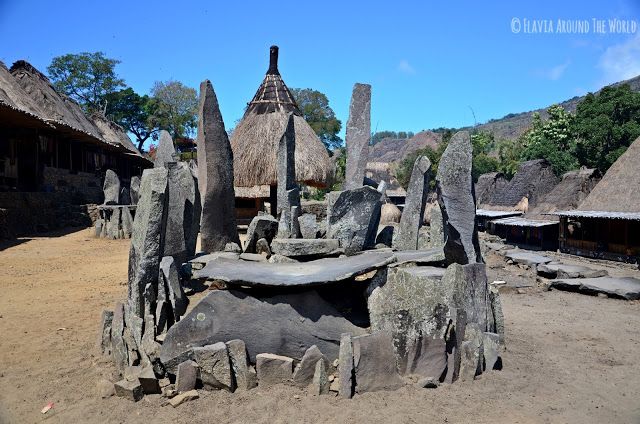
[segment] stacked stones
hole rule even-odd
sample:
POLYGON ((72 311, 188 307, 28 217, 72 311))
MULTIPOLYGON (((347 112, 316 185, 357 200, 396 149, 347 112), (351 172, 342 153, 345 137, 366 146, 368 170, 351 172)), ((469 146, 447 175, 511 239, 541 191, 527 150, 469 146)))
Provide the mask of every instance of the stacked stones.
POLYGON ((104 197, 104 203, 97 207, 99 217, 95 223, 95 236, 100 238, 119 239, 127 239, 131 237, 138 195, 139 183, 139 177, 131 177, 130 188, 122 187, 118 175, 110 169, 106 171, 103 187, 104 197))

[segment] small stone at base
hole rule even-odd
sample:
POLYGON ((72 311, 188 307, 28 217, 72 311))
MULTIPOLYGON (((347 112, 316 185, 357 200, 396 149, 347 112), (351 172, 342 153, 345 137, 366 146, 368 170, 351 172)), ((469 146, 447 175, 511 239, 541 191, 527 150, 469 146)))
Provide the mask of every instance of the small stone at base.
POLYGON ((136 402, 142 399, 144 395, 142 387, 138 381, 129 381, 124 379, 114 384, 115 394, 120 397, 136 402))

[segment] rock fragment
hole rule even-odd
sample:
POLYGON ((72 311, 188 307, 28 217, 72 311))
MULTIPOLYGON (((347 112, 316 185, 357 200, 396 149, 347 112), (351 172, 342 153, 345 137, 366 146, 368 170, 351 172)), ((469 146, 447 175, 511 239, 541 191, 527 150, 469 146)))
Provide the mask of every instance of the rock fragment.
POLYGON ((290 382, 292 378, 293 366, 293 359, 288 357, 266 353, 256 355, 256 368, 259 386, 264 388, 283 383, 290 382))
POLYGON ((293 380, 294 384, 300 387, 306 387, 312 382, 316 368, 316 363, 319 361, 328 362, 316 345, 312 345, 305 353, 295 370, 293 376, 293 380))
POLYGON ((197 347, 193 348, 194 356, 200 370, 200 378, 205 388, 218 389, 223 389, 232 392, 234 388, 230 361, 227 347, 224 342, 219 342, 214 344, 201 347, 197 347))
POLYGON ((179 364, 177 368, 176 378, 176 382, 175 386, 177 391, 182 393, 191 390, 195 388, 198 375, 198 364, 191 360, 187 360, 179 364))
POLYGON ((124 379, 114 384, 115 394, 119 397, 130 400, 136 402, 142 399, 144 395, 143 390, 141 384, 136 380, 131 381, 124 379))

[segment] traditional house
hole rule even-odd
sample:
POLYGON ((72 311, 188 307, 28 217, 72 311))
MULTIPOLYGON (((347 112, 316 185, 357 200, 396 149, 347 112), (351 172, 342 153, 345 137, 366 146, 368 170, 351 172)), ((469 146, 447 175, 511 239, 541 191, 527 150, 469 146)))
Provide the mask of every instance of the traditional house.
POLYGON ((270 200, 271 210, 275 212, 277 179, 276 172, 278 143, 285 131, 289 113, 293 113, 296 143, 295 158, 296 180, 301 183, 316 187, 326 187, 332 175, 333 171, 326 148, 304 118, 290 91, 282 79, 277 66, 278 56, 278 47, 273 45, 270 49, 270 65, 263 81, 247 108, 241 121, 234 130, 230 141, 234 156, 234 183, 236 187, 236 209, 240 224, 245 223, 264 207, 264 202, 270 200), (269 186, 269 196, 263 186, 269 186))
POLYGON ((19 234, 39 226, 37 217, 30 219, 28 215, 36 215, 63 202, 82 203, 102 203, 102 178, 107 169, 115 170, 125 183, 131 175, 140 175, 143 168, 151 166, 150 161, 143 157, 131 142, 123 129, 99 115, 89 116, 85 115, 78 104, 57 92, 47 78, 26 61, 18 61, 9 69, 0 61, 0 205, 4 222, 33 223, 10 234, 19 234))
POLYGON ((512 180, 501 189, 494 192, 489 201, 490 206, 513 209, 517 209, 526 212, 530 208, 535 207, 542 197, 548 193, 557 185, 559 181, 558 177, 554 174, 549 163, 543 159, 539 159, 522 162, 512 180))
POLYGON ((488 204, 495 193, 504 189, 509 183, 509 182, 501 172, 493 172, 480 175, 475 185, 475 190, 476 204, 482 206, 480 205, 488 204))
POLYGON ((640 137, 633 142, 622 156, 611 166, 602 179, 593 189, 576 210, 567 210, 554 212, 560 219, 559 243, 561 252, 596 258, 628 262, 640 262, 640 194, 640 175, 639 171, 640 157, 640 137))

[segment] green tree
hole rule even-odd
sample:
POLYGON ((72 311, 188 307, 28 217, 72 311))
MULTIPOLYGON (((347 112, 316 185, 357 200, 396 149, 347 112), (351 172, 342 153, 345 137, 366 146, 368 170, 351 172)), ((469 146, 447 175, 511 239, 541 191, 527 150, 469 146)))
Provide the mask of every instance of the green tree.
POLYGON ((476 131, 470 135, 473 153, 472 168, 472 175, 475 182, 479 176, 486 173, 498 171, 500 163, 498 159, 489 154, 494 151, 495 145, 495 139, 492 133, 484 131, 476 131))
POLYGON ((152 87, 149 107, 152 111, 149 122, 152 127, 168 131, 174 139, 192 135, 197 127, 197 111, 198 105, 197 90, 186 86, 178 81, 171 80, 166 82, 156 81, 152 87))
POLYGON ((342 140, 338 135, 341 128, 341 121, 337 119, 333 110, 329 105, 329 101, 326 95, 318 91, 308 88, 304 89, 292 88, 291 92, 302 113, 304 118, 325 145, 328 150, 332 150, 338 147, 342 144, 342 140))
POLYGON ((534 114, 531 128, 519 139, 524 147, 521 157, 524 160, 545 159, 550 163, 552 168, 557 175, 561 175, 569 170, 576 169, 579 165, 575 155, 576 145, 572 127, 574 116, 559 105, 553 105, 547 111, 550 117, 543 122, 538 112, 534 114))
POLYGON ((578 139, 576 150, 577 158, 580 164, 605 172, 636 138, 640 136, 640 93, 632 91, 628 84, 616 87, 606 87, 596 94, 589 93, 583 101, 578 104, 573 128, 578 139))
POLYGON ((100 111, 105 107, 105 97, 124 86, 124 81, 115 74, 115 67, 120 61, 108 58, 101 52, 90 53, 84 52, 77 54, 70 54, 54 57, 47 69, 50 78, 55 89, 76 101, 88 112, 100 111))
POLYGON ((134 92, 132 88, 126 88, 126 89, 111 93, 106 96, 107 105, 106 112, 107 117, 120 125, 135 136, 137 141, 138 150, 142 151, 143 146, 145 141, 151 137, 156 138, 157 136, 158 128, 153 126, 151 119, 154 113, 154 106, 156 103, 151 101, 148 95, 141 96, 134 92))
POLYGON ((506 178, 510 180, 516 173, 522 157, 523 146, 520 140, 514 140, 504 139, 497 142, 497 147, 499 163, 498 171, 504 174, 506 178))

